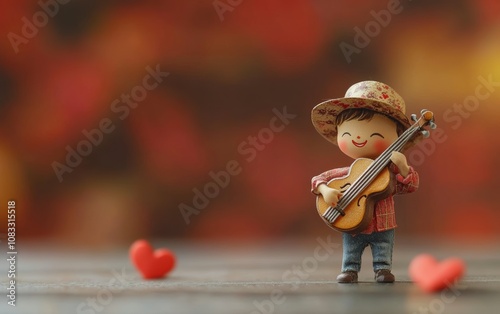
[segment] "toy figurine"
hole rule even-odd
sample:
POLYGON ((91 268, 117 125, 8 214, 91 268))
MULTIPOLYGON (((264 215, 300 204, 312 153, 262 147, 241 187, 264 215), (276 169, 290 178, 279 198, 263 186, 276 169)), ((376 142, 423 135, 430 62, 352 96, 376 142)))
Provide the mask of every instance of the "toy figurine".
POLYGON ((330 142, 338 146, 343 153, 355 160, 352 166, 330 170, 312 178, 312 192, 317 195, 317 206, 319 214, 330 227, 343 233, 343 248, 342 271, 337 278, 338 283, 356 283, 361 266, 361 259, 364 249, 370 244, 373 257, 373 265, 376 283, 391 283, 396 280, 391 271, 394 236, 396 225, 393 195, 415 192, 419 184, 419 175, 407 162, 406 158, 400 151, 412 144, 420 134, 428 135, 428 130, 421 130, 427 125, 435 128, 432 112, 423 110, 421 118, 417 120, 413 114, 414 126, 405 115, 405 104, 401 96, 386 84, 374 81, 364 81, 355 84, 348 89, 344 98, 334 99, 323 102, 314 107, 312 111, 312 122, 318 132, 330 142))

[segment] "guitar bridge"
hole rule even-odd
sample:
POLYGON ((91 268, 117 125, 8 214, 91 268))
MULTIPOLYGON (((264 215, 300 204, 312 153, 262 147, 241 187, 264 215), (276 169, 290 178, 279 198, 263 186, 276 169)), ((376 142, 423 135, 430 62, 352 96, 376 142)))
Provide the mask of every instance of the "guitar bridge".
POLYGON ((344 216, 345 216, 345 212, 339 208, 335 207, 329 207, 323 216, 329 223, 333 223, 338 217, 339 215, 344 216))

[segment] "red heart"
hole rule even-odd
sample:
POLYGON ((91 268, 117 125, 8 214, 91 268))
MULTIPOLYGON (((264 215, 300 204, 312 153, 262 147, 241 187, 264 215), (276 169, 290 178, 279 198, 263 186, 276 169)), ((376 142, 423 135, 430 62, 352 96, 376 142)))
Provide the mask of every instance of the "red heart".
POLYGON ((129 253, 131 260, 133 264, 145 279, 162 278, 175 267, 175 255, 170 251, 166 249, 159 249, 153 252, 152 246, 145 240, 137 240, 131 245, 129 253))
POLYGON ((411 262, 409 266, 409 273, 410 277, 420 288, 426 292, 432 292, 442 290, 451 285, 461 278, 465 271, 465 264, 460 258, 449 258, 439 263, 434 257, 428 254, 422 254, 415 257, 411 262))

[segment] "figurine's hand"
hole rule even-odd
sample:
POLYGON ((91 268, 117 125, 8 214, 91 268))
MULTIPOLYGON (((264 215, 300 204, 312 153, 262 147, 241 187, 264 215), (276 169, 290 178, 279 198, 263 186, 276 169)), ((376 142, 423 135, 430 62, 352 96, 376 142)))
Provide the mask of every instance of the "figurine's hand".
POLYGON ((342 195, 342 194, 339 190, 328 187, 326 184, 321 184, 317 189, 319 193, 321 193, 324 199, 327 204, 333 206, 333 207, 337 205, 338 201, 342 195))
POLYGON ((399 172, 403 177, 407 176, 410 170, 407 160, 404 154, 394 151, 391 156, 391 161, 396 165, 399 170, 399 172))

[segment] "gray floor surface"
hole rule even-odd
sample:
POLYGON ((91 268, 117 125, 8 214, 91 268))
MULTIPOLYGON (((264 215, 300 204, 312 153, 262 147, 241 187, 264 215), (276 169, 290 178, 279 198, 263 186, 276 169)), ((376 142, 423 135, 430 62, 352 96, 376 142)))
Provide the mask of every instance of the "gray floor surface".
POLYGON ((358 284, 344 285, 334 282, 339 271, 342 253, 339 235, 329 234, 311 240, 264 241, 223 243, 213 242, 155 241, 155 247, 168 247, 177 254, 177 266, 166 278, 158 280, 143 280, 129 262, 127 247, 94 250, 84 249, 78 250, 53 243, 33 243, 19 244, 16 259, 16 307, 8 305, 8 256, 5 249, 0 266, 0 278, 4 297, 0 297, 0 313, 218 313, 250 313, 254 314, 293 313, 500 313, 500 247, 499 243, 438 241, 424 241, 400 240, 396 243, 393 269, 397 282, 393 284, 378 284, 374 282, 371 267, 371 253, 368 247, 363 256, 363 266, 358 284), (463 259, 468 267, 463 279, 444 291, 430 294, 422 292, 408 277, 408 265, 416 255, 425 252, 432 254, 439 259, 455 256, 463 259))

